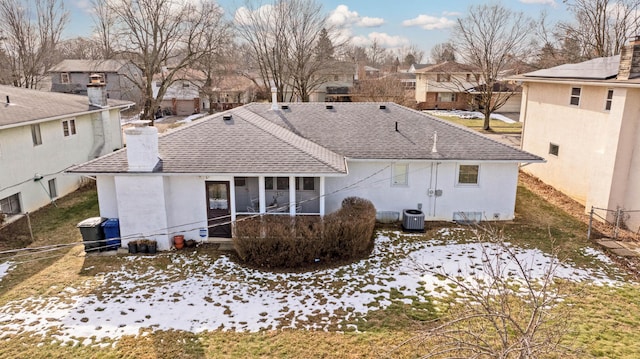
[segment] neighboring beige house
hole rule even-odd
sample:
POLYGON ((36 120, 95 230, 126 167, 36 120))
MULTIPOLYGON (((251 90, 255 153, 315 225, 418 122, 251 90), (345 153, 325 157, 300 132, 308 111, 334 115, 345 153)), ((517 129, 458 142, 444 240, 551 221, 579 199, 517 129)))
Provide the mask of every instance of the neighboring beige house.
POLYGON ((141 80, 142 70, 132 62, 128 60, 77 60, 70 59, 64 60, 53 67, 49 72, 51 83, 51 91, 65 93, 87 95, 87 85, 92 74, 98 74, 102 76, 102 82, 106 84, 107 97, 111 99, 131 101, 138 103, 141 97, 141 92, 136 83, 141 80))
MULTIPOLYGON (((640 210, 640 128, 639 124, 640 106, 640 38, 636 38, 631 44, 624 48, 621 55, 596 59, 576 64, 568 64, 532 72, 513 78, 524 83, 522 109, 520 119, 524 123, 522 143, 523 150, 545 157, 548 162, 532 164, 522 169, 585 205, 585 211, 589 212, 592 206, 613 211, 619 208, 626 210, 640 210)), ((640 213, 631 213, 625 223, 633 231, 640 229, 640 213)), ((608 212, 610 220, 613 212, 608 212)))
MULTIPOLYGON (((199 70, 189 69, 184 69, 176 72, 174 76, 174 81, 167 89, 159 106, 166 112, 171 114, 184 116, 199 113, 204 106, 201 100, 200 89, 204 86, 205 78, 205 74, 199 70)), ((153 95, 157 99, 159 89, 165 79, 162 74, 154 74, 153 95)))
POLYGON ((61 172, 69 167, 98 157, 123 147, 120 123, 120 111, 134 103, 115 100, 107 100, 103 84, 97 84, 89 87, 89 98, 85 96, 40 91, 0 85, 0 177, 0 211, 4 216, 17 218, 19 214, 33 211, 78 188, 81 182, 82 175, 66 175, 61 172))
POLYGON ((416 69, 414 72, 416 76, 415 97, 419 109, 469 109, 472 97, 467 91, 471 89, 478 84, 480 74, 470 66, 454 62, 445 62, 416 69))
POLYGON ((356 73, 356 64, 349 62, 336 61, 330 64, 327 64, 324 68, 320 70, 320 76, 326 80, 317 88, 313 90, 310 96, 310 102, 347 102, 351 101, 351 95, 354 85, 354 80, 356 73))

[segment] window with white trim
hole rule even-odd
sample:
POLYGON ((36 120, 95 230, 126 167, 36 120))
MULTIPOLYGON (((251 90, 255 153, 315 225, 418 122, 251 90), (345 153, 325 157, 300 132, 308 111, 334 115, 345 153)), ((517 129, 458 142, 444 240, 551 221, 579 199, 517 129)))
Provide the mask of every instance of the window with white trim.
POLYGON ((571 90, 570 105, 579 106, 580 102, 581 88, 579 87, 572 87, 571 90))
POLYGON ((69 73, 65 72, 61 73, 60 74, 60 82, 63 84, 69 84, 70 82, 70 78, 69 73))
POLYGON ((288 190, 289 188, 289 177, 265 177, 265 189, 268 190, 288 190))
POLYGON ((462 165, 462 164, 458 166, 458 179, 457 183, 460 185, 477 185, 479 176, 479 165, 462 165))
POLYGON ((300 190, 307 191, 314 191, 315 189, 315 178, 313 177, 296 177, 295 179, 296 191, 300 190))
POLYGON ((437 82, 450 82, 451 75, 449 74, 444 74, 440 73, 442 74, 437 74, 436 77, 437 82))
POLYGON ((606 111, 610 111, 611 110, 613 94, 613 90, 611 89, 610 88, 607 92, 606 102, 605 105, 605 109, 606 111))
POLYGON ((37 146, 42 144, 42 138, 41 134, 40 125, 38 124, 35 124, 31 125, 31 130, 33 145, 37 146))
POLYGON ((392 179, 391 186, 408 186, 408 164, 404 163, 394 163, 392 167, 392 179))
POLYGON ((63 133, 65 137, 66 137, 77 134, 76 133, 75 119, 70 120, 66 120, 62 121, 63 129, 63 133))

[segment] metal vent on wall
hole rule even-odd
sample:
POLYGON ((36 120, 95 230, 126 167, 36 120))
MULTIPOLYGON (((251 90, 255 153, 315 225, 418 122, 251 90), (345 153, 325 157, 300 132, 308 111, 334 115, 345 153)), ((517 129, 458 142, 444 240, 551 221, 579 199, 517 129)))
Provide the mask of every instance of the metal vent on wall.
POLYGON ((482 219, 482 212, 475 212, 471 211, 469 212, 454 212, 453 215, 453 221, 457 223, 464 224, 470 224, 479 223, 482 219))

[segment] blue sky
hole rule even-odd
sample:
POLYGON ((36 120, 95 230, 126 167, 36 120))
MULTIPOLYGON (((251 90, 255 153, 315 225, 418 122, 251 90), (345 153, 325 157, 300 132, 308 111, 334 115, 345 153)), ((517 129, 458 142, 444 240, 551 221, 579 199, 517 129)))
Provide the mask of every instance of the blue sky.
MULTIPOLYGON (((479 1, 465 0, 316 0, 321 3, 330 20, 347 34, 356 45, 367 46, 374 38, 384 47, 393 49, 414 44, 428 55, 432 46, 448 40, 450 28, 458 17, 464 17, 470 5, 482 3, 479 1)), ((569 15, 561 0, 505 0, 501 3, 510 9, 523 12, 536 19, 542 10, 546 11, 550 20, 568 19, 569 15)), ((89 14, 90 0, 65 0, 65 6, 71 13, 71 20, 64 37, 87 36, 91 33, 92 21, 89 14)), ((237 8, 243 5, 243 0, 217 0, 231 19, 237 8)))

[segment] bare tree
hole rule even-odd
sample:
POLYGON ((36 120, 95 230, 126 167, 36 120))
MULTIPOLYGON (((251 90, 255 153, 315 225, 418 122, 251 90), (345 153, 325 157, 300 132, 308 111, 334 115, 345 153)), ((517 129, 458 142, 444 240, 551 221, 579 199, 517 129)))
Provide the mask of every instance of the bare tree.
POLYGON ((195 64, 194 68, 200 70, 204 76, 204 81, 198 86, 201 94, 206 98, 209 104, 208 109, 208 113, 213 113, 215 109, 214 103, 218 100, 216 96, 219 92, 221 82, 228 76, 235 73, 235 59, 239 58, 238 52, 233 44, 231 24, 227 22, 221 17, 219 17, 216 24, 212 24, 216 30, 209 33, 209 37, 206 42, 206 47, 203 55, 195 64))
POLYGON ((565 287, 560 283, 556 283, 556 273, 560 264, 557 251, 553 251, 548 262, 539 273, 534 273, 538 268, 531 260, 520 255, 496 229, 477 226, 473 231, 481 247, 481 265, 462 266, 457 272, 450 272, 425 264, 418 264, 418 271, 441 280, 446 288, 455 288, 449 293, 454 297, 442 319, 436 321, 434 326, 403 344, 418 341, 424 343, 426 353, 422 353, 421 358, 508 358, 531 359, 543 357, 555 357, 571 350, 560 345, 562 339, 569 329, 567 323, 570 305, 565 305, 565 287))
POLYGON ((221 7, 212 2, 180 2, 169 0, 113 0, 107 2, 108 10, 115 15, 112 34, 117 39, 122 49, 143 71, 142 79, 126 75, 140 88, 143 98, 141 119, 154 122, 155 114, 168 88, 173 84, 176 73, 190 67, 204 55, 213 31, 218 31, 215 27, 222 15, 221 7), (160 76, 158 81, 153 80, 156 73, 160 76), (153 86, 156 87, 155 97, 153 86))
POLYGON ((300 0, 279 0, 266 5, 249 1, 235 13, 238 32, 250 51, 251 59, 259 75, 259 80, 255 83, 266 93, 273 85, 278 93, 278 100, 285 101, 298 97, 303 101, 309 101, 309 94, 326 80, 320 76, 319 70, 332 60, 330 56, 315 56, 320 41, 330 40, 334 50, 342 44, 337 42, 336 30, 328 25, 320 4, 314 1, 300 0))
POLYGON ((378 78, 359 80, 351 96, 352 102, 393 102, 405 106, 415 105, 415 98, 405 89, 404 85, 397 76, 401 76, 401 74, 395 73, 382 77, 378 78))
POLYGON ((458 19, 451 41, 459 56, 465 63, 477 67, 480 75, 478 85, 473 93, 478 106, 484 115, 484 130, 490 130, 490 115, 504 105, 513 94, 514 90, 500 85, 499 79, 513 59, 524 59, 530 50, 529 43, 529 30, 532 26, 532 22, 522 12, 514 12, 498 4, 493 5, 481 5, 471 6, 466 17, 458 19))
POLYGON ((431 60, 435 63, 441 63, 447 61, 454 62, 456 61, 455 50, 454 46, 449 42, 444 42, 446 43, 441 43, 434 45, 430 52, 431 60))
POLYGON ((398 58, 402 60, 402 64, 408 66, 418 63, 422 63, 424 56, 424 51, 419 49, 416 45, 410 45, 408 46, 404 46, 396 50, 396 54, 398 58))
POLYGON ((113 33, 116 21, 115 12, 110 11, 109 4, 109 0, 91 0, 93 10, 92 17, 94 24, 94 33, 97 37, 97 41, 101 49, 101 59, 112 59, 115 54, 114 44, 113 43, 116 39, 113 33))
POLYGON ((92 60, 103 59, 103 53, 99 44, 99 43, 90 38, 80 37, 75 37, 67 40, 63 40, 58 44, 57 55, 59 59, 85 59, 92 60))
POLYGON ((58 0, 0 0, 0 29, 3 35, 2 42, 4 52, 8 59, 8 67, 11 74, 11 83, 15 86, 29 88, 37 88, 40 82, 55 61, 54 53, 59 42, 61 34, 68 21, 68 13, 64 8, 63 2, 58 0))
POLYGON ((560 23, 559 27, 566 37, 578 43, 584 50, 589 58, 612 56, 619 53, 621 49, 625 44, 628 37, 636 35, 640 27, 640 0, 563 0, 575 18, 573 23, 560 23))

